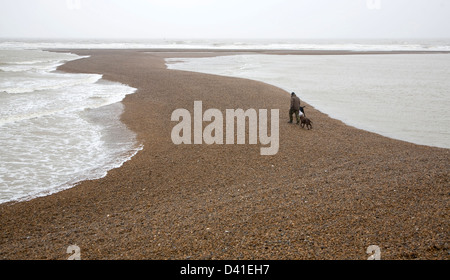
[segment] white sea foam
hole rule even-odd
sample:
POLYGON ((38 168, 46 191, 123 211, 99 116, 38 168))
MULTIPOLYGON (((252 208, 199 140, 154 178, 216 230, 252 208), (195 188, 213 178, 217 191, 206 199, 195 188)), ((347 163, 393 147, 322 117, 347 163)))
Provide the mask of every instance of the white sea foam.
POLYGON ((274 50, 336 50, 359 51, 450 51, 450 41, 441 39, 431 40, 310 40, 306 39, 288 40, 276 40, 272 39, 250 40, 205 39, 189 40, 184 39, 176 40, 71 40, 64 41, 40 40, 10 40, 4 39, 0 41, 0 49, 6 49, 10 50, 19 49, 52 49, 56 48, 63 49, 204 49, 221 50, 228 49, 261 50, 265 49, 274 50))
POLYGON ((120 102, 128 94, 134 93, 136 89, 123 84, 101 80, 102 76, 97 74, 72 74, 55 72, 56 67, 67 61, 83 58, 72 54, 47 52, 38 50, 24 50, 0 51, 0 203, 15 200, 21 200, 49 194, 70 187, 82 180, 102 178, 110 169, 118 167, 142 148, 137 143, 134 134, 119 120, 124 107, 120 102))
POLYGON ((350 125, 393 138, 424 145, 450 148, 450 79, 450 54, 421 54, 403 55, 363 55, 341 56, 320 56, 240 55, 203 58, 167 59, 168 68, 252 79, 262 81, 279 87, 289 92, 297 92, 303 100, 325 113, 350 125))

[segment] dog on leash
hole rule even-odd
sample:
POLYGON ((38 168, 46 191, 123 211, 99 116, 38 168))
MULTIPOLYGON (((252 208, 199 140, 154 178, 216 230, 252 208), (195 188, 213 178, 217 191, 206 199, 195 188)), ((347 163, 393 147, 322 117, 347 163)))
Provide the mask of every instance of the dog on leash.
POLYGON ((301 115, 300 118, 301 124, 300 124, 303 129, 305 126, 305 124, 308 130, 312 129, 312 121, 304 116, 305 115, 301 115))

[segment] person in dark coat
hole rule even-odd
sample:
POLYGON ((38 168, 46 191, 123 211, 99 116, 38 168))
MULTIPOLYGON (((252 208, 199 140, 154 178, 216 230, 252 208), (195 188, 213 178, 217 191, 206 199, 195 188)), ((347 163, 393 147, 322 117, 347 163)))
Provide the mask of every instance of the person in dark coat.
POLYGON ((300 118, 299 116, 300 108, 300 100, 298 96, 293 92, 292 91, 291 98, 291 105, 289 113, 290 120, 289 123, 293 123, 293 116, 295 113, 297 124, 301 123, 300 122, 300 118))

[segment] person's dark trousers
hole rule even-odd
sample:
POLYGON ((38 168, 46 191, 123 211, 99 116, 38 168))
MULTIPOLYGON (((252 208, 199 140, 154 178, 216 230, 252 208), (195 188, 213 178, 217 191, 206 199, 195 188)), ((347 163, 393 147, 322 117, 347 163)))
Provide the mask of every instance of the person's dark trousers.
POLYGON ((290 119, 290 123, 294 122, 293 121, 293 114, 295 114, 297 123, 298 124, 300 123, 299 112, 299 110, 296 110, 291 108, 289 114, 290 119))

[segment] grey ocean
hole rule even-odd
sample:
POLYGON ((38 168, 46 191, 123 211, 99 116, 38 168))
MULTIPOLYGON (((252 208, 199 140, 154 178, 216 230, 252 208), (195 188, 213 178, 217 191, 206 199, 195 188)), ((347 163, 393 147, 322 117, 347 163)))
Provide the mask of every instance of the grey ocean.
POLYGON ((128 94, 134 93, 135 89, 124 85, 103 80, 101 75, 89 74, 69 74, 55 71, 57 67, 68 61, 82 58, 74 54, 55 53, 38 50, 17 50, 0 50, 0 203, 9 201, 26 199, 49 194, 72 186, 82 180, 99 178, 105 176, 108 170, 119 166, 136 152, 139 147, 136 142, 134 133, 130 131, 120 121, 120 116, 123 110, 121 100, 128 94))

